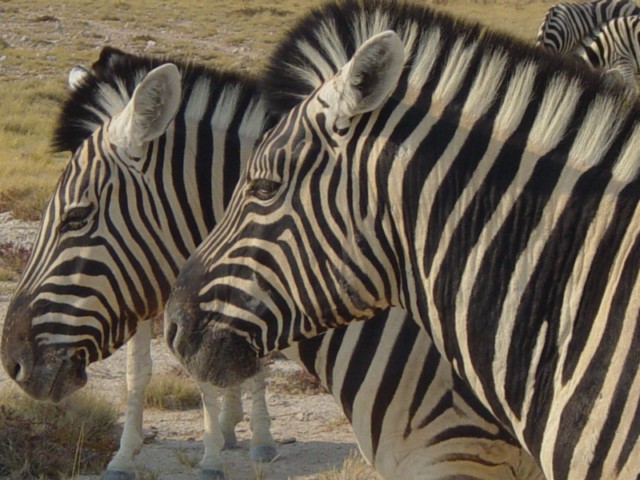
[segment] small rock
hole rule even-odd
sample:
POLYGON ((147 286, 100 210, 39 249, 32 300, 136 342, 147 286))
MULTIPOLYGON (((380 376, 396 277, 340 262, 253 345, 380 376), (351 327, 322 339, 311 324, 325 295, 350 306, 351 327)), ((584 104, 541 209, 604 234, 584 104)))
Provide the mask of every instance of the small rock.
POLYGON ((297 443, 297 439, 294 437, 286 437, 276 441, 280 444, 282 445, 297 443))

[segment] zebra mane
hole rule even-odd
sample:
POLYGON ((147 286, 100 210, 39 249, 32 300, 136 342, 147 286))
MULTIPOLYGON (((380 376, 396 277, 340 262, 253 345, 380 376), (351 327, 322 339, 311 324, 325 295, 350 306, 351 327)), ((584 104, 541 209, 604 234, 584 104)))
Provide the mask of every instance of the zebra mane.
POLYGON ((634 127, 639 105, 621 86, 604 81, 601 73, 595 72, 575 59, 544 51, 507 34, 492 31, 479 24, 462 20, 422 5, 415 5, 387 0, 347 0, 329 2, 305 15, 288 33, 273 54, 263 82, 272 108, 282 111, 293 107, 336 73, 369 37, 386 30, 394 30, 404 42, 407 60, 404 73, 393 96, 405 103, 414 104, 417 99, 435 116, 442 115, 443 109, 459 111, 461 124, 474 122, 501 102, 495 121, 486 126, 501 141, 519 141, 538 156, 553 151, 569 130, 579 128, 578 138, 567 157, 580 171, 599 163, 614 141, 625 143, 616 147, 623 153, 613 173, 626 181, 636 175, 640 160, 640 129, 634 127), (530 134, 525 139, 512 137, 532 104, 538 107, 530 134))
POLYGON ((175 63, 182 75, 182 102, 177 117, 182 116, 197 121, 207 115, 215 119, 217 130, 229 127, 240 105, 256 110, 251 125, 243 125, 247 135, 259 135, 270 122, 264 102, 259 101, 258 82, 252 76, 219 70, 169 57, 140 56, 127 53, 111 47, 105 47, 87 75, 76 88, 70 92, 59 113, 51 144, 54 151, 75 151, 95 130, 124 109, 138 84, 149 71, 165 63, 175 63))

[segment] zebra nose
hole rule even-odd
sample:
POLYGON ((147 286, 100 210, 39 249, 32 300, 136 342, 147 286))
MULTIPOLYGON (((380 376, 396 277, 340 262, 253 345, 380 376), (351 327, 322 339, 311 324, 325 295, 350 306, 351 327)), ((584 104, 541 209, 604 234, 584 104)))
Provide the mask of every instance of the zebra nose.
POLYGON ((198 329, 197 325, 201 312, 198 306, 199 303, 197 291, 190 287, 201 278, 203 271, 198 262, 189 259, 185 264, 178 277, 173 289, 165 306, 164 323, 164 333, 166 342, 174 354, 180 357, 180 350, 187 347, 183 344, 193 331, 198 329))
POLYGON ((0 349, 1 360, 5 370, 10 378, 21 384, 29 381, 33 371, 35 362, 34 347, 30 335, 30 310, 24 306, 29 302, 19 296, 14 298, 10 304, 6 314, 4 327, 0 349))

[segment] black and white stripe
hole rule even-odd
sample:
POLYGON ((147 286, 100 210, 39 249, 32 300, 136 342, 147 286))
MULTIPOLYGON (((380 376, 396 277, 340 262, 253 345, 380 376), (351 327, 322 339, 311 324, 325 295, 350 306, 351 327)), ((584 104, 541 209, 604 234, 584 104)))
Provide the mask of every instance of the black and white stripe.
MULTIPOLYGON (((149 73, 170 59, 140 58, 107 48, 90 71, 71 76, 75 90, 61 115, 56 141, 58 148, 76 153, 63 177, 53 200, 63 212, 66 205, 77 205, 87 189, 96 189, 95 199, 107 196, 108 204, 88 222, 89 231, 60 243, 53 234, 42 234, 23 282, 14 302, 29 296, 63 304, 73 313, 81 295, 88 291, 100 294, 103 304, 93 303, 98 310, 108 304, 113 312, 125 309, 119 303, 135 294, 112 290, 142 283, 150 291, 157 291, 157 305, 141 309, 142 300, 154 297, 140 292, 138 304, 124 322, 113 313, 104 317, 106 333, 115 328, 124 336, 134 328, 149 328, 149 323, 140 321, 160 307, 173 280, 171 268, 166 276, 157 270, 165 264, 179 266, 203 233, 211 228, 223 210, 241 166, 259 135, 271 123, 252 80, 179 63, 183 84, 183 99, 175 119, 140 159, 126 164, 122 151, 105 139, 110 131, 104 127, 127 106, 135 89, 149 73), (65 262, 68 280, 56 275, 31 278, 34 271, 53 271, 62 267, 42 265, 46 258, 65 262), (99 271, 121 278, 132 277, 151 271, 144 279, 100 285, 91 272, 99 271), (125 216, 130 230, 107 228, 125 216), (65 282, 65 296, 53 297, 59 283, 65 282), (141 267, 127 262, 154 262, 157 266, 141 267), (104 257, 102 248, 125 253, 104 257), (48 247, 53 253, 40 256, 48 247)), ((415 336, 416 326, 399 310, 388 313, 395 321, 386 323, 386 313, 374 321, 330 332, 286 351, 322 380, 349 417, 366 458, 387 478, 416 478, 413 473, 428 465, 433 472, 471 472, 468 477, 480 480, 540 478, 530 457, 470 394, 446 362, 442 362, 427 335, 408 350, 402 339, 415 336), (385 364, 384 374, 374 368, 356 379, 347 373, 361 362, 373 365, 385 364), (413 375, 416 368, 431 376, 430 382, 413 375), (378 400, 370 402, 373 392, 378 400)), ((104 478, 123 478, 130 468, 141 427, 141 404, 130 394, 120 450, 109 466, 104 478)), ((222 468, 211 438, 216 428, 205 423, 205 458, 200 476, 216 478, 222 468)), ((103 333, 98 339, 84 343, 97 349, 87 357, 93 360, 102 358, 119 344, 105 345, 102 339, 114 337, 103 333)), ((55 344, 58 326, 52 321, 38 334, 57 349, 73 348, 71 334, 66 344, 55 344)), ((12 309, 4 340, 15 347, 22 341, 13 336, 19 321, 27 321, 12 309)), ((91 323, 90 306, 83 306, 84 316, 64 320, 64 328, 86 329, 91 323)), ((66 232, 60 217, 50 213, 43 221, 42 232, 66 232)), ((149 342, 137 333, 127 345, 137 348, 131 362, 145 362, 136 356, 143 349, 148 357, 149 342)), ((139 392, 145 388, 134 379, 131 389, 139 392)), ((205 397, 206 416, 215 411, 205 397)), ((3 355, 5 365, 13 360, 5 348, 3 355)), ((233 423, 222 431, 227 436, 233 434, 233 423)), ((221 427, 230 419, 222 416, 221 427)), ((63 374, 55 381, 65 381, 63 374)))
POLYGON ((574 50, 574 54, 581 58, 593 67, 615 72, 619 74, 624 84, 631 90, 635 92, 637 90, 636 77, 640 72, 640 16, 636 15, 613 19, 599 26, 589 35, 582 39, 578 47, 574 50))
POLYGON ((589 2, 579 3, 559 3, 554 5, 547 11, 539 28, 535 44, 550 51, 567 54, 572 53, 582 39, 590 35, 597 27, 611 19, 633 15, 640 15, 640 8, 631 0, 594 0, 589 2))
MULTIPOLYGON (((331 28, 347 41, 330 52, 342 69, 287 114, 258 146, 222 220, 182 269, 165 310, 165 335, 174 352, 196 377, 224 384, 236 383, 258 367, 257 356, 356 319, 366 320, 392 305, 407 309, 478 398, 536 459, 548 479, 635 479, 640 473, 640 332, 639 313, 640 227, 638 170, 640 138, 639 107, 622 89, 605 84, 599 75, 555 55, 548 55, 511 38, 418 6, 376 1, 329 3, 289 35, 284 62, 306 58, 331 28), (217 369, 230 358, 236 358, 235 368, 217 369)), ((272 80, 278 91, 286 91, 283 75, 272 80)), ((300 89, 301 78, 294 78, 290 91, 300 89)))
MULTIPOLYGON (((133 458, 142 445, 142 406, 144 390, 151 374, 149 319, 160 313, 180 266, 221 215, 253 146, 272 121, 254 79, 168 59, 137 57, 107 47, 91 69, 70 77, 73 90, 62 109, 54 139, 55 149, 74 153, 43 213, 42 223, 32 253, 7 312, 2 341, 2 359, 6 370, 25 391, 39 398, 59 399, 86 383, 85 366, 107 357, 140 330, 128 345, 128 392, 125 425, 120 448, 109 465, 105 478, 134 478, 133 458), (152 133, 142 132, 142 141, 135 140, 136 128, 116 127, 124 117, 141 129, 151 122, 130 113, 137 108, 148 118, 162 117, 172 102, 175 110, 152 133)), ((205 407, 205 456, 201 465, 203 478, 220 478, 222 467, 219 453, 223 442, 218 433, 224 434, 226 443, 234 443, 234 425, 243 418, 240 404, 225 407, 218 426, 216 393, 210 386, 201 385, 205 407)), ((258 377, 252 384, 254 394, 252 456, 256 460, 271 460, 275 455, 275 444, 269 432, 269 420, 264 393, 264 378, 258 377)))

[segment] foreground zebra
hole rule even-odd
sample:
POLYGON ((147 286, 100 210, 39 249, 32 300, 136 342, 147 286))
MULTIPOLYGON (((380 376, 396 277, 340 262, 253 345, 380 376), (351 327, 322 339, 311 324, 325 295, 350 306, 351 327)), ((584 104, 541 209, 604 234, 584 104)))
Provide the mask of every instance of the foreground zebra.
POLYGON ((536 39, 536 45, 554 52, 566 54, 573 53, 583 38, 590 36, 597 27, 611 19, 633 15, 640 15, 640 8, 631 0, 594 0, 589 2, 579 3, 558 3, 548 9, 539 28, 536 39))
POLYGON ((636 15, 614 19, 599 26, 588 36, 583 39, 573 53, 593 67, 616 71, 620 74, 622 82, 633 92, 637 91, 636 75, 640 74, 640 16, 636 15))
MULTIPOLYGON (((165 335, 173 351, 197 378, 227 386, 255 372, 259 356, 325 329, 368 318, 390 306, 403 306, 430 332, 437 347, 483 403, 537 460, 548 479, 636 479, 640 473, 640 340, 638 272, 640 268, 639 107, 620 89, 608 88, 597 75, 555 56, 546 56, 516 40, 420 7, 389 2, 342 2, 328 5, 314 15, 313 28, 320 38, 331 27, 353 43, 330 53, 345 65, 334 77, 308 96, 269 132, 257 148, 220 224, 183 266, 165 311, 165 335), (232 359, 234 368, 217 368, 232 359)), ((309 42, 297 44, 294 30, 287 46, 288 55, 305 52, 309 42)), ((272 75, 271 83, 281 92, 290 79, 272 75)))
MULTIPOLYGON (((38 375, 51 369, 47 355, 53 351, 59 358, 86 359, 102 359, 117 347, 118 335, 128 335, 152 308, 130 307, 124 319, 114 313, 127 307, 107 302, 111 284, 101 284, 92 272, 111 272, 111 277, 132 280, 112 283, 129 287, 113 297, 136 297, 136 283, 156 292, 160 304, 173 280, 171 270, 162 274, 152 268, 181 264, 202 235, 221 214, 236 174, 268 121, 263 101, 251 80, 179 63, 182 80, 181 89, 163 60, 137 57, 107 48, 91 72, 71 77, 76 90, 64 109, 57 135, 57 147, 76 151, 45 215, 34 253, 9 311, 3 337, 2 359, 5 367, 29 393, 59 397, 83 383, 85 362, 69 362, 74 368, 61 371, 55 378, 38 375), (157 116, 167 119, 154 137, 141 146, 125 142, 111 126, 132 110, 132 96, 141 102, 155 90, 168 100, 182 95, 176 114, 171 101, 158 102, 157 116), (40 319, 44 309, 66 313, 64 317, 40 319), (197 195, 211 177, 218 183, 208 192, 197 195), (51 257, 62 263, 51 266, 43 264, 51 257), (34 310, 18 309, 31 301, 34 310), (120 220, 131 224, 113 229, 120 220), (95 317, 104 333, 95 328, 95 317), (81 344, 72 344, 73 334, 81 344)), ((428 336, 398 309, 369 322, 330 332, 287 351, 327 386, 350 419, 363 453, 386 478, 420 478, 421 471, 448 472, 481 480, 542 478, 531 458, 477 401, 439 356, 428 336), (385 369, 372 368, 356 379, 349 372, 363 365, 384 365, 385 369), (406 337, 417 339, 409 349, 404 341, 406 337), (423 371, 431 380, 416 376, 415 371, 423 371)), ((140 438, 141 402, 129 402, 121 450, 108 467, 107 478, 123 478, 131 471, 134 451, 141 446, 126 438, 140 438)), ((205 457, 201 465, 201 477, 221 478, 220 438, 215 421, 215 403, 204 383, 205 395, 205 457)), ((149 324, 144 321, 131 341, 148 356, 148 342, 139 332, 149 324)), ((148 360, 141 381, 133 381, 133 393, 140 395, 151 369, 148 360)), ((133 114, 130 118, 141 129, 145 120, 133 114)), ((139 301, 153 296, 138 294, 139 301)))

